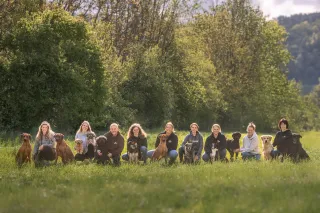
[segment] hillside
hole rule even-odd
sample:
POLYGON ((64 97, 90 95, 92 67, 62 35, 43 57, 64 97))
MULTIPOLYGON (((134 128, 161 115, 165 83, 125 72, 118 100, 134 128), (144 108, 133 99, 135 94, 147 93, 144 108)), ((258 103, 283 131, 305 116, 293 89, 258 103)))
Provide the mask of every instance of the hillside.
POLYGON ((309 92, 314 85, 318 84, 320 75, 320 13, 312 13, 310 14, 299 14, 288 17, 281 16, 278 18, 278 22, 285 27, 289 35, 287 42, 287 46, 289 50, 293 57, 293 60, 289 64, 289 72, 288 77, 291 79, 295 79, 303 84, 304 93, 309 92))

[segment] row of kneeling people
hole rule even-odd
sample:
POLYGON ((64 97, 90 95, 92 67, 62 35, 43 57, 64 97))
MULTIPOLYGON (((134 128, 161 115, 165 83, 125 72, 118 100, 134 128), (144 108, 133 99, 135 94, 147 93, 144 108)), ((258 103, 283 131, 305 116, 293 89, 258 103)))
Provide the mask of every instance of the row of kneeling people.
MULTIPOLYGON (((212 133, 207 137, 203 148, 203 137, 199 131, 199 127, 197 123, 190 124, 190 133, 185 137, 181 146, 177 152, 178 138, 174 131, 174 125, 169 121, 165 126, 165 130, 158 135, 155 145, 155 149, 148 151, 147 136, 141 125, 136 123, 130 126, 127 135, 127 152, 121 156, 124 146, 124 137, 120 134, 118 124, 114 123, 110 125, 110 131, 104 135, 96 137, 88 121, 83 121, 78 130, 75 137, 75 145, 76 155, 74 156, 71 150, 64 140, 63 134, 53 132, 48 122, 44 121, 40 126, 36 136, 34 148, 32 152, 30 142, 31 136, 25 132, 21 136, 23 142, 16 156, 16 160, 20 166, 25 162, 31 162, 31 153, 36 166, 48 165, 50 161, 57 160, 59 156, 65 164, 74 160, 79 161, 84 161, 93 160, 100 164, 105 164, 109 163, 119 167, 120 163, 120 155, 124 161, 135 162, 142 161, 146 163, 148 157, 153 161, 165 158, 165 161, 169 160, 168 164, 173 164, 179 155, 180 162, 189 163, 195 163, 200 162, 201 157, 205 162, 212 162, 217 160, 224 161, 228 161, 226 155, 227 149, 230 154, 230 160, 233 161, 241 152, 242 160, 253 159, 260 160, 261 156, 261 152, 259 146, 259 138, 255 131, 257 126, 251 122, 247 127, 247 133, 243 139, 243 144, 241 148, 240 145, 241 132, 233 132, 231 140, 227 140, 225 136, 221 133, 221 128, 218 124, 214 124, 211 129, 212 133)), ((278 131, 272 144, 272 136, 268 135, 261 136, 264 159, 267 160, 279 157, 283 160, 283 157, 288 156, 293 160, 309 159, 308 155, 302 147, 299 134, 294 134, 288 129, 289 125, 287 119, 281 119, 278 124, 280 131, 278 131), (273 147, 277 147, 276 151, 273 147)))

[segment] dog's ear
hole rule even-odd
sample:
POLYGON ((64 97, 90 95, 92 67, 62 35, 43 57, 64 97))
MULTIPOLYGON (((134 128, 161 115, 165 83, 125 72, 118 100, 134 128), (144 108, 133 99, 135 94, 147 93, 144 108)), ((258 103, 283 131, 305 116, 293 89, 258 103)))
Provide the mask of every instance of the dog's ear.
POLYGON ((28 135, 30 142, 32 138, 31 134, 28 134, 28 135))
POLYGON ((21 133, 20 136, 21 140, 23 137, 24 133, 21 133))

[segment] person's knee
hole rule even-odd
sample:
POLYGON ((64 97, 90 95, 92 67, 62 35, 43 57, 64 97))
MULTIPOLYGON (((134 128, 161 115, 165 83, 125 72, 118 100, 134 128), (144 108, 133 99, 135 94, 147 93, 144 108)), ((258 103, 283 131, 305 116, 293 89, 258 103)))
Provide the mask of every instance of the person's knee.
POLYGON ((169 153, 169 158, 173 159, 177 158, 178 154, 179 153, 175 150, 171 150, 169 153))
POLYGON ((150 158, 151 158, 154 152, 154 150, 151 150, 147 152, 147 157, 150 158))
POLYGON ((127 154, 123 154, 122 157, 123 160, 128 161, 128 154, 126 153, 127 154))
POLYGON ((140 152, 145 153, 147 153, 147 147, 143 146, 140 147, 140 152))
POLYGON ((202 156, 202 160, 206 162, 210 161, 209 160, 209 157, 205 152, 202 156))
POLYGON ((241 153, 242 157, 248 157, 249 155, 249 153, 245 152, 243 152, 241 153))

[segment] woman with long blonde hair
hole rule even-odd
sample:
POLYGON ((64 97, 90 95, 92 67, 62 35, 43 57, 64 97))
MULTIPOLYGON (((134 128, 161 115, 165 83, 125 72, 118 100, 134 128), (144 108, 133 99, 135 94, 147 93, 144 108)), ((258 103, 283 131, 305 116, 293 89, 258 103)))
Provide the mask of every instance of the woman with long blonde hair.
POLYGON ((56 151, 56 142, 54 136, 55 133, 52 130, 50 125, 47 121, 43 121, 39 127, 37 135, 36 134, 35 145, 33 151, 33 158, 35 163, 35 167, 42 166, 50 164, 46 161, 51 161, 55 159, 56 151))
MULTIPOLYGON (((130 127, 127 134, 127 150, 129 149, 129 145, 130 145, 132 141, 137 142, 139 153, 138 159, 143 160, 144 162, 144 164, 146 164, 147 156, 147 135, 139 123, 135 123, 130 126, 130 127)), ((123 153, 122 158, 123 160, 128 161, 129 159, 128 152, 124 154, 123 153)))
POLYGON ((87 121, 83 121, 80 126, 75 136, 75 140, 79 139, 83 142, 82 144, 83 148, 83 152, 82 154, 78 153, 75 156, 75 160, 79 161, 83 161, 86 159, 92 159, 94 156, 94 148, 95 144, 90 143, 87 139, 87 135, 90 133, 94 133, 93 134, 95 133, 93 132, 89 122, 87 121))

